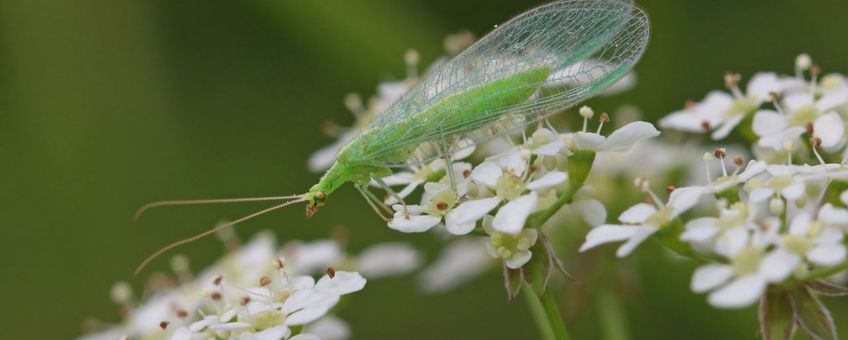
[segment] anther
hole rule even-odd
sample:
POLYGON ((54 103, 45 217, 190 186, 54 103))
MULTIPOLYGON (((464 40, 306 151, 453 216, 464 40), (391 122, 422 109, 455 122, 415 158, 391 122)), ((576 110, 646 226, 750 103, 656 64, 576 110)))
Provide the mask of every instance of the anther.
POLYGON ((704 131, 707 132, 711 130, 711 125, 709 121, 704 120, 704 121, 701 122, 701 126, 704 131))
POLYGON ((780 100, 780 94, 774 91, 770 91, 768 94, 769 97, 771 101, 776 103, 777 102, 780 100))
POLYGON ((741 75, 737 73, 726 73, 724 76, 724 80, 725 86, 726 88, 731 89, 736 88, 741 79, 741 75))
POLYGON ((811 136, 814 134, 815 130, 814 131, 814 126, 812 122, 808 122, 806 125, 806 132, 811 136))
POLYGON ((283 269, 285 266, 285 259, 282 257, 280 257, 274 260, 274 264, 277 269, 283 269))
POLYGON ((736 166, 740 167, 744 165, 745 164, 745 160, 742 156, 736 155, 738 156, 734 157, 733 162, 736 166))
POLYGON ((250 303, 251 299, 249 296, 244 296, 243 298, 242 296, 241 303, 244 307, 245 306, 250 303))
POLYGON ((184 309, 179 309, 176 311, 176 315, 180 318, 184 318, 188 316, 190 314, 184 309))
POLYGON ((223 277, 224 276, 218 275, 213 280, 213 284, 217 286, 221 284, 223 277))
POLYGON ((210 298, 215 301, 217 301, 221 300, 222 296, 220 292, 215 291, 210 294, 210 298))
POLYGON ((720 159, 724 159, 726 155, 726 149, 724 148, 718 148, 713 152, 713 156, 716 158, 720 159))
POLYGON ((167 321, 162 321, 159 323, 159 327, 163 330, 165 330, 168 326, 170 323, 167 321))
POLYGON ((326 270, 325 269, 327 275, 332 279, 334 278, 336 273, 335 269, 331 267, 327 267, 326 270))
POLYGON ((817 137, 814 137, 809 140, 814 148, 817 148, 821 146, 822 142, 821 138, 817 137))
POLYGON ((610 121, 610 117, 609 116, 606 112, 602 112, 599 116, 599 119, 601 123, 605 123, 610 121))
POLYGON ((472 172, 472 171, 467 169, 463 171, 462 174, 464 178, 467 178, 471 176, 472 172))
POLYGON ((272 282, 271 279, 266 276, 262 276, 259 281, 259 285, 262 287, 269 285, 272 282))
POLYGON ((669 185, 666 187, 666 191, 669 193, 672 193, 677 188, 673 185, 669 185))
POLYGON ((448 209, 448 204, 444 202, 438 202, 436 206, 438 210, 444 211, 448 209))

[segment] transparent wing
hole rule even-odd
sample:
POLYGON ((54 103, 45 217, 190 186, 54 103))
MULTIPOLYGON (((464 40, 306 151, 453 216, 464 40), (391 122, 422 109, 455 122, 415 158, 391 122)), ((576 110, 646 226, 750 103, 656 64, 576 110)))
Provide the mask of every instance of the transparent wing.
POLYGON ((560 111, 592 96, 613 83, 629 71, 641 55, 647 43, 649 27, 646 14, 629 2, 612 0, 570 0, 551 3, 526 12, 498 27, 462 53, 431 72, 416 86, 381 113, 362 134, 368 134, 367 142, 356 149, 356 159, 379 165, 397 166, 428 161, 454 149, 464 148, 490 139, 507 131, 523 128, 544 115, 560 111), (494 108, 485 104, 486 110, 474 111, 481 103, 496 102, 506 94, 519 89, 499 87, 495 90, 477 93, 471 100, 450 100, 473 89, 525 72, 541 68, 549 70, 546 79, 530 82, 515 82, 514 86, 533 90, 526 100, 510 102, 494 108), (414 149, 413 156, 410 160, 399 160, 397 150, 414 149), (433 114, 434 106, 446 114, 433 114), (450 112, 465 112, 455 116, 450 112))

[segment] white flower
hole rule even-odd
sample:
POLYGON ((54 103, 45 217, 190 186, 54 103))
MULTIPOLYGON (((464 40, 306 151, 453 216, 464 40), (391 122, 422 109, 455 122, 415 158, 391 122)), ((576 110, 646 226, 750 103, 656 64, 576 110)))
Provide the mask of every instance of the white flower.
POLYGON ((771 92, 780 93, 783 87, 783 83, 775 73, 758 73, 753 76, 749 82, 745 93, 741 92, 737 86, 738 80, 735 75, 727 75, 726 84, 731 89, 732 95, 724 92, 714 91, 709 93, 705 100, 682 111, 678 111, 668 115, 659 121, 662 127, 676 129, 689 132, 703 132, 713 129, 712 138, 717 140, 725 138, 745 117, 752 113, 764 102, 768 100, 771 92))
POLYGON ((424 291, 430 293, 444 292, 462 284, 480 275, 490 268, 493 262, 487 253, 486 244, 489 240, 464 238, 455 240, 443 248, 438 258, 419 275, 418 280, 420 288, 424 291))
POLYGON ((446 222, 447 230, 451 233, 459 235, 466 234, 474 228, 473 224, 469 226, 457 224, 451 217, 463 213, 457 203, 467 192, 470 181, 470 165, 462 171, 463 174, 456 186, 455 192, 450 184, 439 182, 427 182, 424 186, 425 191, 422 197, 421 205, 394 205, 395 213, 393 219, 389 221, 388 226, 396 230, 409 233, 426 231, 439 224, 444 216, 446 222))
POLYGON ((761 297, 769 283, 781 282, 791 274, 794 261, 784 253, 776 251, 766 254, 761 247, 749 246, 738 251, 728 264, 709 264, 699 267, 693 275, 691 288, 694 292, 699 293, 711 291, 708 298, 708 302, 715 307, 724 308, 741 308, 751 305, 761 297))
POLYGON ((586 240, 578 251, 582 252, 608 242, 627 241, 617 250, 617 256, 624 257, 631 253, 636 247, 666 224, 695 205, 705 191, 699 187, 676 188, 671 194, 667 205, 658 209, 651 205, 643 203, 638 204, 624 211, 619 217, 622 225, 605 224, 592 229, 586 237, 586 240))
POLYGON ((407 273, 419 267, 423 261, 421 253, 406 243, 393 242, 378 244, 370 247, 362 251, 358 256, 356 262, 356 269, 364 276, 371 279, 400 275, 407 273))
POLYGON ((616 130, 607 137, 597 133, 581 132, 574 133, 574 142, 577 149, 584 150, 590 150, 598 152, 606 151, 621 152, 629 150, 634 145, 642 141, 658 136, 660 133, 652 124, 640 121, 628 123, 628 124, 616 130))
POLYGON ((311 277, 297 277, 293 279, 300 283, 293 286, 284 283, 278 287, 271 286, 252 288, 247 290, 251 298, 244 308, 234 315, 234 321, 209 325, 203 328, 195 327, 195 332, 202 332, 206 330, 213 332, 225 331, 254 339, 275 339, 288 338, 291 333, 290 327, 307 324, 324 316, 339 300, 340 296, 360 290, 364 287, 366 280, 357 273, 351 272, 337 271, 331 278, 329 274, 324 276, 316 283, 312 284, 311 277))
POLYGON ((491 257, 502 259, 507 267, 513 269, 519 269, 532 258, 532 254, 529 249, 536 243, 538 236, 538 230, 530 228, 521 230, 517 233, 504 233, 497 230, 493 227, 494 219, 489 216, 485 216, 483 223, 483 229, 490 237, 490 241, 485 246, 491 257))
MULTIPOLYGON (((826 266, 832 266, 843 262, 848 254, 842 242, 843 238, 843 231, 838 227, 825 225, 820 221, 814 221, 808 213, 801 211, 793 219, 787 234, 782 235, 778 251, 785 252, 788 257, 792 257, 795 264, 800 264, 802 257, 815 265, 826 266)), ((823 207, 820 214, 824 214, 831 225, 835 224, 848 225, 848 216, 840 214, 829 204, 823 207)))
POLYGON ((782 165, 769 165, 766 169, 770 176, 767 180, 753 179, 748 181, 745 186, 749 193, 750 200, 754 202, 762 202, 778 194, 789 201, 796 201, 804 196, 806 186, 804 181, 801 177, 796 175, 798 172, 798 167, 782 165))
MULTIPOLYGON (((381 179, 386 185, 390 186, 405 185, 402 189, 396 192, 401 199, 405 198, 413 192, 421 185, 427 182, 431 182, 446 181, 446 163, 444 159, 439 158, 423 165, 416 165, 410 166, 408 171, 397 172, 381 179)), ((468 163, 460 162, 453 162, 454 174, 454 178, 458 180, 458 185, 463 185, 462 179, 467 176, 462 175, 470 170, 472 166, 468 163)), ((460 149, 450 157, 455 161, 466 158, 472 154, 475 150, 474 145, 460 149)), ((397 198, 392 195, 388 195, 385 200, 384 204, 391 205, 398 203, 397 198)), ((378 186, 378 183, 372 181, 371 186, 378 186)))
POLYGON ((526 163, 516 151, 500 159, 495 162, 487 161, 482 163, 473 170, 471 177, 473 181, 494 191, 496 196, 466 201, 462 203, 446 216, 446 220, 449 231, 452 226, 455 230, 469 232, 474 228, 476 222, 503 202, 507 202, 496 212, 493 223, 493 228, 498 231, 506 233, 516 234, 521 231, 527 218, 530 214, 536 210, 539 199, 539 194, 564 182, 567 178, 567 174, 559 171, 552 171, 535 180, 525 182, 524 174, 526 170, 526 163))
POLYGON ((545 128, 539 128, 527 140, 523 145, 533 154, 543 156, 553 156, 565 151, 565 141, 552 131, 545 128))

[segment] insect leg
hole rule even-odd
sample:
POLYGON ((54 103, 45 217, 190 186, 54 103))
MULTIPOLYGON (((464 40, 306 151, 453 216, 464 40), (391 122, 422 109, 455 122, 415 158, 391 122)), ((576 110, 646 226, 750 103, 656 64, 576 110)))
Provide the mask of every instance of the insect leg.
POLYGON ((371 175, 370 177, 384 190, 392 196, 392 197, 403 205, 406 206, 406 204, 403 198, 398 194, 380 178, 377 176, 371 175))
POLYGON ((451 189, 456 193, 456 181, 454 177, 452 159, 447 141, 445 141, 439 146, 440 152, 444 158, 446 163, 446 172, 449 178, 451 189))
POLYGON ((383 213, 384 211, 379 208, 381 205, 384 209, 386 207, 379 203, 375 203, 373 200, 374 197, 366 189, 361 186, 357 184, 355 187, 360 193, 368 204, 377 215, 387 223, 390 219, 386 217, 383 213))

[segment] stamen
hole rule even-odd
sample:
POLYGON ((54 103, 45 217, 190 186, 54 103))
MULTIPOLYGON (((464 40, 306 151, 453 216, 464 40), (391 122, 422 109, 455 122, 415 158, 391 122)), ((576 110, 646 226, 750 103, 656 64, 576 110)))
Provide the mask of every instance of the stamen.
POLYGON ((641 191, 647 193, 654 202, 659 208, 664 208, 665 204, 663 203, 652 189, 650 189, 650 182, 644 178, 638 177, 634 179, 634 185, 641 191))
POLYGON ((706 151, 703 157, 703 158, 705 166, 705 170, 707 183, 708 184, 712 182, 712 177, 710 168, 709 163, 713 158, 713 154, 706 151))
POLYGON ((795 72, 797 78, 803 80, 804 78, 803 72, 809 69, 812 64, 812 60, 810 56, 806 53, 802 53, 796 57, 795 62, 795 72))
POLYGON ((578 111, 580 115, 584 118, 582 132, 586 132, 588 128, 588 120, 592 118, 594 114, 593 110, 590 107, 586 106, 582 106, 578 111))
POLYGON ((726 156, 726 149, 724 148, 719 148, 714 151, 713 155, 720 160, 722 171, 723 176, 727 178, 728 174, 724 160, 726 156))
POLYGON ((814 137, 810 139, 812 150, 817 159, 820 163, 822 165, 826 164, 825 162, 819 153, 818 150, 822 143, 821 138, 817 137, 814 137))
POLYGON ((810 84, 810 95, 815 97, 817 84, 819 74, 820 74, 821 70, 819 66, 815 64, 813 64, 810 68, 811 79, 810 84))
POLYGON ((352 113, 353 113, 356 118, 360 118, 365 115, 367 111, 363 104, 362 98, 359 94, 355 93, 349 93, 344 98, 344 103, 347 109, 352 113))
POLYGON ((735 176, 744 168, 745 162, 745 161, 743 157, 737 155, 733 160, 734 165, 736 165, 736 169, 734 171, 732 175, 735 176))
POLYGON ((727 73, 724 77, 725 87, 729 89, 732 93, 736 99, 740 99, 744 97, 741 91, 738 86, 741 79, 741 75, 737 73, 727 73))
POLYGON ((335 269, 331 267, 327 267, 326 270, 325 270, 330 279, 332 279, 334 278, 336 273, 335 269))
POLYGON ((420 60, 420 56, 418 51, 414 49, 409 49, 404 53, 404 58, 407 68, 406 73, 407 81, 413 82, 417 81, 417 70, 418 64, 420 60))
POLYGON ((600 123, 596 132, 598 134, 600 134, 604 124, 605 123, 610 121, 609 115, 605 112, 602 112, 599 117, 599 119, 600 123))
POLYGON ((782 114, 787 114, 787 112, 783 109, 781 104, 780 103, 780 95, 776 92, 771 91, 773 92, 769 92, 769 97, 772 103, 776 110, 777 111, 782 114))

